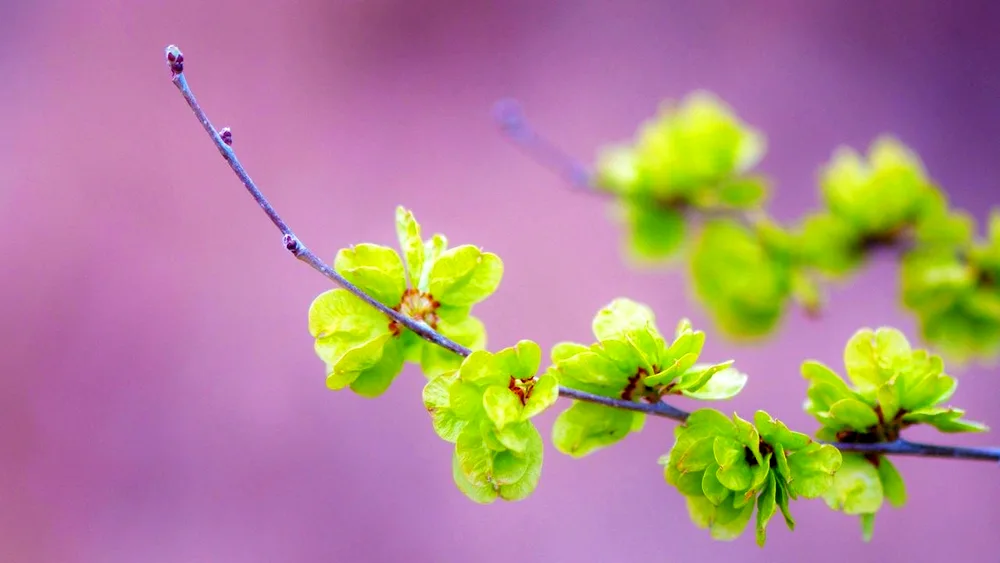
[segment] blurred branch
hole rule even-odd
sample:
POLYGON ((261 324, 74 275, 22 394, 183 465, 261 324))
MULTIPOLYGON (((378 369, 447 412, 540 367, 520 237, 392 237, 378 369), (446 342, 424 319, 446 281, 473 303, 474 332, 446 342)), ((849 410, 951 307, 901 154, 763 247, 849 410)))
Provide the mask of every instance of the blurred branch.
MULTIPOLYGON (((227 128, 218 131, 212 124, 191 90, 184 74, 184 56, 175 45, 166 48, 166 60, 171 73, 173 82, 219 151, 246 189, 283 236, 283 245, 295 257, 390 318, 430 342, 463 357, 470 355, 472 351, 439 333, 424 323, 417 321, 379 302, 342 276, 305 246, 277 212, 250 177, 232 149, 232 132, 227 128)), ((875 444, 833 443, 839 450, 869 453, 1000 461, 1000 449, 982 449, 918 444, 899 440, 894 442, 875 444)), ((590 174, 585 167, 577 166, 574 160, 537 135, 524 122, 513 119, 520 114, 506 113, 509 125, 516 132, 520 140, 545 155, 549 162, 562 170, 576 187, 588 187, 590 174)), ((643 403, 606 397, 560 386, 559 395, 563 397, 670 419, 683 424, 691 413, 663 402, 643 403)), ((502 107, 498 113, 505 113, 502 107)))

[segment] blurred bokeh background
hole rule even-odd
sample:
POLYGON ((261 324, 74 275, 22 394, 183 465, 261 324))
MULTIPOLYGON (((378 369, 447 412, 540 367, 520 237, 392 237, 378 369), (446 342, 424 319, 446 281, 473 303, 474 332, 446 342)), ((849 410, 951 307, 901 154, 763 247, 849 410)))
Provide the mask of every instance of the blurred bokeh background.
MULTIPOLYGON (((656 459, 672 444, 672 422, 655 421, 620 445, 575 462, 548 448, 540 489, 523 503, 478 506, 464 498, 452 483, 449 446, 434 436, 420 400, 423 377, 409 366, 386 396, 376 401, 328 391, 304 321, 310 300, 328 287, 324 279, 285 255, 278 236, 225 165, 169 81, 162 50, 172 42, 184 49, 191 84, 217 126, 231 125, 241 159, 304 240, 326 257, 354 242, 394 243, 393 210, 398 203, 412 208, 426 229, 499 253, 507 267, 499 292, 477 309, 496 348, 530 337, 547 347, 560 340, 587 340, 593 312, 617 295, 651 304, 666 327, 685 315, 708 332, 707 357, 736 360, 752 376, 746 391, 727 408, 745 413, 762 407, 805 431, 816 427, 800 409, 805 387, 797 366, 808 357, 839 365, 843 343, 859 326, 896 325, 916 340, 914 321, 897 304, 895 264, 878 262, 849 287, 837 288, 821 323, 792 313, 775 337, 752 347, 723 339, 689 296, 681 271, 634 272, 619 255, 619 234, 603 201, 578 195, 503 140, 489 117, 494 100, 519 97, 532 121, 569 150, 589 160, 601 144, 625 138, 662 101, 702 87, 715 92, 770 138, 763 170, 777 180, 773 211, 790 220, 817 204, 816 170, 842 142, 863 149, 880 132, 892 132, 918 151, 955 203, 982 220, 1000 193, 1000 3, 986 1, 731 1, 343 0, 241 1, 0 0, 0 494, 0 560, 24 562, 599 561, 995 561, 1000 550, 1000 468, 984 463, 900 459, 911 497, 906 509, 882 511, 871 544, 862 543, 857 521, 810 500, 793 503, 798 532, 773 523, 766 550, 754 547, 752 532, 732 543, 717 543, 690 523, 681 497, 664 483, 656 459)), ((1000 427, 1000 368, 964 368, 955 402, 992 427, 1000 427)), ((979 445, 1000 442, 999 436, 940 437, 915 431, 910 438, 979 445)), ((539 423, 547 434, 554 412, 539 423)))

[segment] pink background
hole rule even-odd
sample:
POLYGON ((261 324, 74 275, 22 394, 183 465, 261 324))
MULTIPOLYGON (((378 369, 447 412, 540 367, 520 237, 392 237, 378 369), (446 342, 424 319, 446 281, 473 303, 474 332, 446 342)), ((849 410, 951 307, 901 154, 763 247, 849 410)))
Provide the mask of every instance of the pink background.
MULTIPOLYGON (((540 488, 526 502, 481 506, 464 499, 451 482, 449 446, 434 435, 420 401, 421 374, 409 367, 386 396, 376 402, 328 391, 305 324, 307 307, 327 282, 284 254, 279 236, 239 186, 170 83, 161 53, 172 42, 186 51, 190 82, 218 126, 231 125, 242 160, 305 241, 328 258, 355 241, 394 243, 393 210, 398 203, 412 208, 426 228, 498 253, 507 264, 504 284, 478 311, 496 348, 530 337, 547 347, 562 339, 587 340, 593 312, 618 295, 652 305, 667 328, 686 315, 709 334, 707 358, 733 359, 752 376, 745 393, 722 408, 747 414, 762 407, 804 431, 816 426, 800 409, 805 387, 797 367, 807 357, 838 365, 843 342, 859 327, 892 324, 915 336, 915 322, 897 306, 895 265, 880 262, 847 287, 837 288, 822 324, 792 313, 776 336, 755 347, 724 340, 690 299, 681 272, 635 272, 618 254, 619 233, 601 201, 575 194, 500 138, 488 114, 495 99, 518 96, 537 125, 572 152, 589 159, 599 145, 627 137, 661 100, 704 87, 719 94, 769 136, 770 152, 762 167, 778 181, 774 213, 788 221, 816 205, 816 169, 840 142, 863 148, 879 132, 892 131, 917 150, 956 203, 982 220, 1000 197, 1000 4, 993 2, 846 1, 692 2, 486 0, 254 1, 0 1, 0 320, 0 560, 25 562, 504 561, 997 561, 1000 469, 990 464, 936 460, 899 460, 911 494, 908 508, 880 513, 873 542, 862 543, 857 522, 812 500, 792 504, 800 528, 794 535, 775 522, 765 551, 755 548, 751 532, 732 544, 715 542, 689 522, 681 496, 663 482, 656 460, 672 443, 672 422, 651 420, 642 434, 580 461, 548 449, 540 488)), ((1000 384, 996 368, 965 369, 955 401, 977 419, 1000 428, 1000 384)), ((996 435, 941 437, 918 430, 910 438, 981 445, 1000 442, 996 435)), ((555 411, 539 420, 547 437, 555 411)))

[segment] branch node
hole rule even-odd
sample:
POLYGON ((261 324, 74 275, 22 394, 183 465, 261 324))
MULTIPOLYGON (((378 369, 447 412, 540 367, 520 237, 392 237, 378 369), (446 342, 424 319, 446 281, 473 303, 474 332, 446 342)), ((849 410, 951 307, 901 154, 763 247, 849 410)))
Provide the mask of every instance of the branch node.
POLYGON ((302 245, 295 235, 291 234, 285 234, 283 237, 283 243, 286 249, 294 255, 297 256, 301 253, 302 245))
POLYGON ((184 58, 183 54, 176 45, 171 45, 166 48, 165 54, 167 63, 173 75, 176 76, 182 74, 184 69, 184 58))
POLYGON ((221 138, 223 142, 228 146, 232 146, 233 140, 233 136, 230 127, 223 127, 219 132, 221 138))

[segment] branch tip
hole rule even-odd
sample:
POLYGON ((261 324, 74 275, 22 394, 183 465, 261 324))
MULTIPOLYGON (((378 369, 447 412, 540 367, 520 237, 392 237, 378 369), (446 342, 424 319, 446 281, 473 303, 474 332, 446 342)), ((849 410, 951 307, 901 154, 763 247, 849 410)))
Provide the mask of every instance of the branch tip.
POLYGON ((525 130, 526 119, 521 104, 515 99, 514 98, 503 99, 495 103, 493 110, 494 119, 503 130, 509 134, 523 133, 525 130))
POLYGON ((183 73, 184 67, 184 58, 183 54, 176 45, 169 45, 165 51, 165 55, 167 63, 173 75, 179 75, 183 73))

